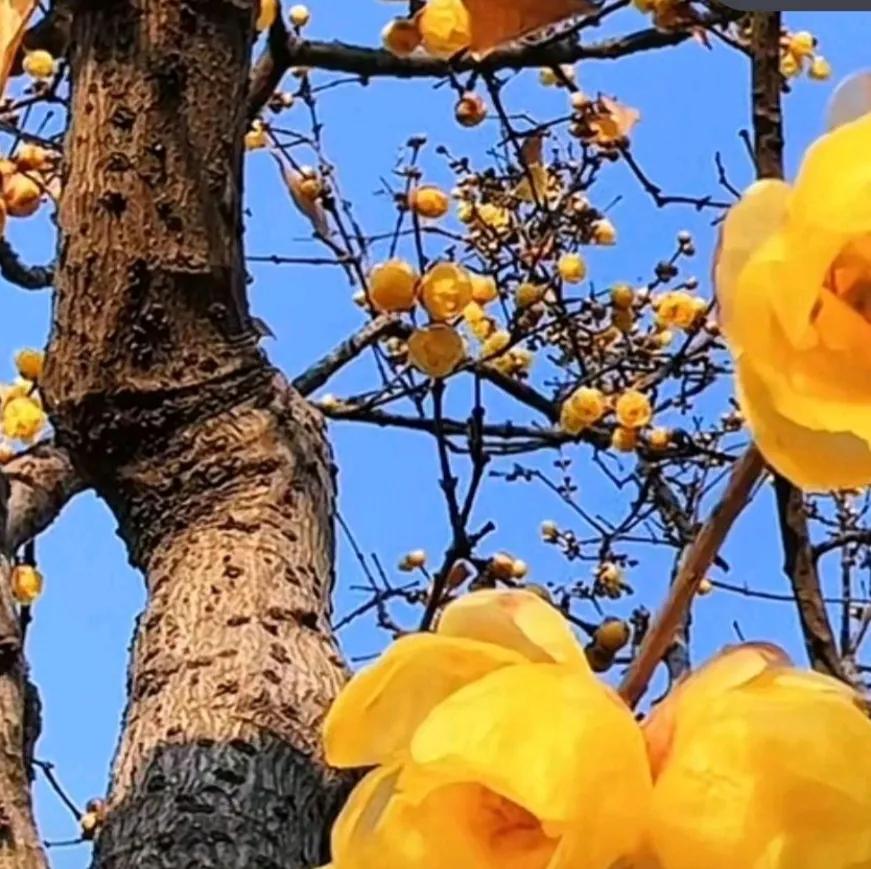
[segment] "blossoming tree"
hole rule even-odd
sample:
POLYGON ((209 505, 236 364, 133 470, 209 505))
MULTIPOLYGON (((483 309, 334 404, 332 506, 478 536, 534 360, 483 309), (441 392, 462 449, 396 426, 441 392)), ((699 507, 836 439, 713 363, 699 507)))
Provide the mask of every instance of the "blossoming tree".
POLYGON ((870 726, 857 706, 869 610, 859 582, 869 557, 869 255, 865 157, 870 136, 861 80, 835 101, 831 132, 811 150, 793 187, 783 180, 782 98, 797 78, 826 79, 831 72, 812 34, 788 30, 777 13, 743 14, 714 0, 411 0, 368 46, 308 39, 310 10, 273 1, 56 3, 41 13, 33 0, 2 0, 0 79, 8 95, 0 125, 14 142, 0 165, 4 222, 57 208, 57 256, 49 265, 26 265, 8 240, 0 241, 0 271, 9 284, 53 293, 53 318, 45 352, 19 352, 15 377, 3 388, 0 496, 4 581, 0 588, 0 867, 45 867, 28 788, 39 728, 37 691, 28 678, 23 638, 43 582, 32 543, 77 493, 90 488, 109 506, 148 594, 131 653, 128 703, 108 794, 79 818, 97 869, 149 866, 255 867, 494 866, 608 869, 750 866, 833 869, 871 865, 871 846, 859 828, 870 804, 864 755, 870 726), (335 482, 324 419, 426 432, 433 442, 447 522, 441 558, 412 549, 399 562, 400 581, 360 554, 369 585, 349 618, 372 618, 395 645, 349 688, 333 619, 335 482), (713 45, 746 58, 749 73, 747 152, 759 181, 742 196, 719 157, 711 190, 676 196, 652 181, 632 145, 640 111, 610 94, 585 93, 575 67, 695 44, 700 55, 713 45), (318 256, 270 254, 268 262, 338 266, 360 309, 360 328, 301 373, 286 376, 271 366, 248 301, 241 198, 245 155, 268 154, 318 256), (778 649, 749 647, 715 661, 678 687, 640 729, 632 715, 660 665, 673 687, 690 669, 692 603, 717 585, 754 597, 754 590, 709 578, 727 534, 768 474, 774 481, 789 590, 816 676, 790 666, 778 649), (453 186, 431 184, 426 139, 409 138, 386 188, 386 230, 362 225, 330 159, 321 111, 333 88, 361 88, 375 78, 399 78, 409 90, 433 81, 455 92, 455 111, 427 133, 491 125, 491 147, 480 160, 439 149, 453 186), (599 189, 616 164, 656 208, 685 207, 707 215, 719 242, 712 286, 687 272, 697 241, 684 231, 644 280, 592 275, 590 251, 619 244, 620 225, 599 189), (479 495, 493 481, 539 484, 578 515, 578 530, 545 519, 540 534, 578 575, 570 582, 528 578, 522 551, 494 552, 487 541, 499 516, 480 515, 479 495), (809 783, 827 795, 818 813, 721 813, 696 789, 695 762, 736 783, 735 805, 758 807, 761 758, 771 758, 768 805, 803 804, 809 783), (635 598, 631 569, 653 549, 667 551, 673 578, 666 596, 646 607, 635 598), (531 74, 566 96, 556 117, 512 102, 511 81, 531 74), (341 398, 319 392, 336 373, 366 357, 375 362, 367 389, 341 398), (577 496, 575 461, 605 481, 613 516, 577 496), (837 637, 824 599, 822 557, 840 554, 837 637), (826 733, 837 743, 829 753, 808 751, 826 733), (377 767, 360 785, 352 769, 377 767))

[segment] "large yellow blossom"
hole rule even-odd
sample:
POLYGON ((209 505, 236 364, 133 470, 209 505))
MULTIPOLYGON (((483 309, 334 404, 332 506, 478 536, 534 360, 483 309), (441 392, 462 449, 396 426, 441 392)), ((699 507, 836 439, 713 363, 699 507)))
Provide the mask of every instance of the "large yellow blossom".
POLYGON ((334 869, 603 869, 632 864, 651 787, 642 735, 628 709, 592 675, 582 651, 559 612, 532 593, 521 591, 480 591, 468 595, 445 608, 436 633, 410 635, 394 643, 376 664, 356 675, 339 697, 326 721, 325 744, 328 761, 340 767, 376 766, 354 790, 333 831, 332 848, 334 869))
POLYGON ((726 652, 691 677, 653 713, 645 727, 655 779, 653 805, 649 825, 652 866, 665 869, 867 869, 871 863, 871 723, 851 688, 821 674, 794 669, 780 650, 770 646, 745 646, 726 652))
POLYGON ((715 271, 722 326, 735 359, 739 401, 763 456, 780 472, 805 489, 822 490, 862 486, 871 483, 871 195, 871 166, 867 157, 871 142, 871 114, 826 134, 809 149, 794 186, 770 179, 752 185, 726 219, 715 271))

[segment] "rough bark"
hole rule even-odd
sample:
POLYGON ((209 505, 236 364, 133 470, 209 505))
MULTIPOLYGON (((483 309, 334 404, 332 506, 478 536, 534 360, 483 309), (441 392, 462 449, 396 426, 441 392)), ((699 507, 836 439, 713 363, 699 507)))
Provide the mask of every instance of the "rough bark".
POLYGON ((9 582, 10 548, 7 520, 11 486, 5 475, 0 472, 0 869, 46 869, 46 861, 37 832, 33 815, 30 789, 32 752, 39 728, 39 702, 35 690, 27 680, 23 651, 22 634, 9 582))
POLYGON ((71 62, 73 97, 67 148, 53 327, 43 385, 60 444, 69 449, 79 472, 111 506, 133 562, 145 572, 148 600, 134 638, 123 730, 113 770, 107 818, 98 838, 94 864, 101 869, 132 867, 311 867, 323 858, 324 832, 345 786, 322 765, 318 738, 322 716, 345 674, 329 628, 329 597, 333 576, 333 467, 320 418, 269 365, 258 346, 247 308, 241 237, 241 162, 254 5, 250 0, 117 0, 80 6, 74 17, 71 62))

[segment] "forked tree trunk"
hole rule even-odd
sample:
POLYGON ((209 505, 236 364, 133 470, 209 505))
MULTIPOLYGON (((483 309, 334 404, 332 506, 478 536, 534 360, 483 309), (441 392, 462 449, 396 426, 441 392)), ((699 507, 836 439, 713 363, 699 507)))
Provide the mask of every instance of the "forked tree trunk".
POLYGON ((333 576, 333 467, 321 420, 266 362, 249 319, 241 241, 241 163, 254 4, 251 0, 110 0, 81 4, 73 25, 71 125, 68 136, 54 320, 44 386, 60 442, 70 448, 79 470, 113 509, 132 561, 145 572, 149 602, 137 626, 129 675, 129 700, 112 777, 108 816, 95 850, 95 866, 104 869, 135 867, 255 867, 285 869, 318 865, 328 821, 344 795, 344 783, 325 769, 319 751, 320 723, 345 674, 328 624, 333 576))

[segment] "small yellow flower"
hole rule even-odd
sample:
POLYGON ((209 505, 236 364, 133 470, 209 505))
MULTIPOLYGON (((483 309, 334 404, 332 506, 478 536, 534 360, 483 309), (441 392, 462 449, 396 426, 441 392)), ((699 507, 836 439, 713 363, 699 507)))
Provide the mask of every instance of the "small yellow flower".
POLYGON ((289 11, 289 19, 295 27, 300 28, 305 27, 309 22, 311 18, 311 14, 309 8, 302 4, 296 4, 291 7, 289 11))
POLYGON ((369 297, 374 308, 381 312, 395 312, 409 310, 414 307, 416 299, 416 287, 418 276, 410 264, 400 259, 392 259, 374 268, 369 276, 369 297))
POLYGON ((593 222, 591 226, 592 239, 595 244, 603 246, 610 246, 615 244, 617 239, 617 231, 611 221, 606 218, 602 218, 593 222))
POLYGON ((15 362, 17 370, 20 376, 25 379, 33 382, 38 380, 42 375, 44 360, 44 356, 43 352, 30 348, 25 348, 18 352, 15 357, 15 362))
POLYGON ((27 217, 33 215, 39 208, 42 196, 42 187, 28 174, 16 172, 3 178, 3 198, 5 202, 6 210, 9 215, 15 217, 27 217))
POLYGON ((546 288, 542 285, 526 281, 520 284, 515 291, 515 299, 516 305, 520 308, 525 308, 540 302, 544 297, 546 288))
POLYGON ((578 283, 584 280, 587 273, 587 267, 582 255, 575 253, 566 253, 560 259, 558 265, 558 270, 562 279, 568 283, 578 283))
POLYGON ((628 428, 619 426, 612 432, 612 437, 611 444, 614 449, 621 452, 631 452, 636 449, 638 442, 638 434, 636 428, 628 428))
POLYGON ((708 578, 706 577, 701 579, 697 588, 697 594, 700 596, 707 596, 713 591, 714 587, 713 582, 708 578))
POLYGON ((463 318, 473 335, 480 340, 483 341, 488 338, 495 328, 494 322, 486 313, 479 303, 472 301, 463 310, 463 318))
POLYGON ((615 406, 615 414, 620 425, 628 429, 638 429, 648 424, 652 417, 652 409, 649 399, 642 393, 636 390, 628 390, 619 397, 615 406))
POLYGON ((481 305, 485 305, 498 299, 499 295, 497 285, 495 279, 489 276, 472 273, 470 273, 470 277, 472 284, 472 297, 474 301, 481 305))
POLYGON ((480 351, 480 358, 486 361, 492 361, 497 357, 509 346, 511 339, 510 334, 504 330, 499 330, 492 333, 482 344, 480 351))
POLYGON ((381 36, 384 47, 393 54, 399 57, 408 57, 416 50, 421 43, 421 36, 417 24, 413 19, 395 18, 384 27, 381 36))
POLYGON ((437 321, 444 321, 460 315, 465 307, 472 299, 472 282, 466 269, 454 263, 444 262, 432 266, 420 280, 420 300, 431 317, 437 321))
POLYGON ((633 289, 630 285, 624 283, 614 285, 611 289, 610 296, 613 306, 620 309, 628 309, 632 307, 635 297, 635 293, 633 289))
POLYGON ((799 58, 810 57, 814 52, 816 41, 813 35, 807 31, 799 31, 790 35, 787 41, 788 51, 799 58))
POLYGON ((408 339, 408 356, 410 361, 417 369, 433 378, 445 378, 459 365, 465 355, 465 348, 461 336, 451 327, 441 323, 437 323, 427 327, 415 330, 408 339))
POLYGON ((510 228, 512 219, 510 209, 498 206, 492 203, 483 203, 476 205, 474 215, 476 220, 496 233, 500 234, 506 231, 510 228))
POLYGON ((409 206, 419 216, 431 219, 437 219, 443 217, 449 211, 450 200, 447 194, 439 188, 433 185, 423 185, 412 190, 409 197, 409 206))
POLYGON ((824 81, 829 79, 832 74, 832 69, 830 64, 822 55, 817 55, 812 59, 808 72, 809 78, 819 81, 824 81))
POLYGON ((560 427, 569 434, 576 434, 599 421, 607 411, 607 405, 604 395, 600 390, 589 387, 579 387, 562 404, 560 415, 560 427))
POLYGON ((2 421, 4 434, 9 438, 27 443, 32 442, 39 434, 45 425, 46 419, 44 412, 39 403, 30 396, 17 396, 4 403, 2 421))
POLYGON ((16 565, 12 570, 10 579, 13 598, 20 604, 27 606, 33 604, 43 591, 43 578, 40 572, 34 567, 30 565, 16 565))
POLYGON ((24 72, 34 79, 41 80, 49 79, 53 76, 55 68, 55 60, 50 52, 40 49, 26 53, 22 64, 24 72))
POLYGON ((615 618, 609 618, 602 622, 594 633, 593 640, 596 645, 608 652, 615 653, 622 649, 628 643, 631 636, 630 626, 625 621, 615 618))
POLYGON ((785 78, 793 78, 799 75, 802 70, 802 59, 789 52, 785 52, 780 59, 780 73, 785 78))
POLYGON ((470 15, 462 0, 429 0, 418 15, 417 22, 423 46, 429 54, 435 57, 447 59, 468 47, 472 40, 470 15))
POLYGON ((676 290, 664 294, 659 300, 656 308, 658 325, 687 329, 691 328, 698 318, 700 312, 705 306, 704 300, 700 308, 697 303, 697 298, 682 290, 676 290))

